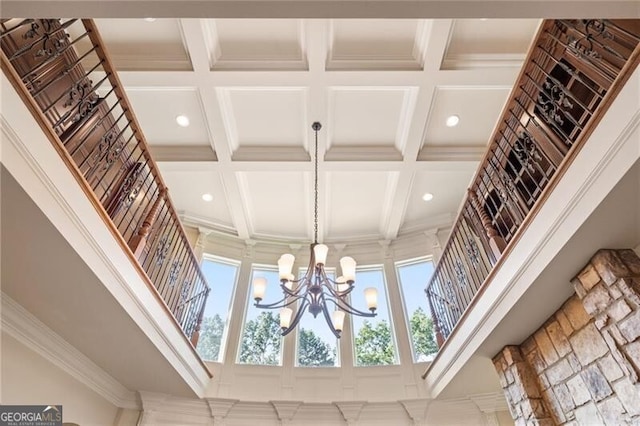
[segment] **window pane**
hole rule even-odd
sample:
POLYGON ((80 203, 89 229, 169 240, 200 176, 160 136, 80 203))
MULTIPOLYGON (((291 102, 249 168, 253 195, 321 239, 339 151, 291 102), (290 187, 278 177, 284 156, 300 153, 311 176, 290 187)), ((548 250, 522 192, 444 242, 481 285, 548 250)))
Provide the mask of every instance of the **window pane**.
POLYGON ((238 363, 262 365, 281 365, 281 348, 282 338, 281 334, 278 309, 271 310, 255 308, 254 304, 252 283, 255 277, 265 277, 268 283, 263 303, 274 303, 282 298, 278 277, 278 272, 276 268, 262 267, 254 267, 249 287, 248 304, 246 311, 244 329, 242 335, 238 359, 238 363))
POLYGON ((411 338, 414 361, 418 362, 422 362, 431 360, 438 349, 435 339, 432 319, 424 291, 424 289, 432 276, 434 269, 433 261, 425 260, 419 260, 399 265, 397 268, 400 285, 404 302, 406 316, 408 321, 410 334, 411 338))
POLYGON ((211 292, 207 300, 197 347, 197 351, 204 360, 213 361, 222 361, 224 343, 227 329, 230 306, 237 278, 238 264, 235 262, 208 256, 202 262, 202 270, 211 288, 211 292))
MULTIPOLYGON (((298 325, 297 336, 298 334, 297 351, 297 366, 310 367, 322 366, 329 367, 338 365, 338 352, 337 339, 331 331, 322 313, 318 314, 317 318, 307 311, 303 315, 298 325)), ((326 269, 327 278, 334 279, 335 274, 333 270, 326 269)), ((302 277, 306 273, 306 269, 300 270, 299 277, 302 277)), ((330 312, 335 308, 333 304, 327 304, 330 312)))
POLYGON ((390 319, 384 275, 382 268, 364 268, 356 271, 356 287, 351 294, 351 304, 358 310, 368 312, 363 289, 370 287, 376 288, 378 292, 378 301, 377 316, 373 318, 368 318, 352 315, 355 357, 356 366, 387 365, 397 363, 395 352, 395 348, 392 325, 390 319))

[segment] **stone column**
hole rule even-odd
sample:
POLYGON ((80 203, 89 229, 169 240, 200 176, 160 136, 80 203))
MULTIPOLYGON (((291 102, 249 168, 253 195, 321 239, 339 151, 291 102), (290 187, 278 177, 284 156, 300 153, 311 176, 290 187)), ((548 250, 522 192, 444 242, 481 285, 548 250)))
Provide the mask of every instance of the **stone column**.
POLYGON ((534 425, 547 425, 551 426, 555 424, 542 397, 536 374, 524 359, 518 346, 506 346, 493 360, 496 369, 510 409, 511 414, 517 425, 521 424, 534 425))
POLYGON ((572 282, 576 293, 534 333, 518 346, 506 346, 493 360, 513 417, 517 424, 640 424, 640 259, 632 249, 620 250, 599 250, 572 282))

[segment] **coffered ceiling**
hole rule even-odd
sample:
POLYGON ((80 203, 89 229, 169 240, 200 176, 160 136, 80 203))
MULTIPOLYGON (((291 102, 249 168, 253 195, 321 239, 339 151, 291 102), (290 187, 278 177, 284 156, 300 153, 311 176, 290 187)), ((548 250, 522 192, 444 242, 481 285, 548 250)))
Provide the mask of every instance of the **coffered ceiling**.
POLYGON ((402 234, 451 225, 538 26, 540 20, 500 19, 425 20, 415 19, 97 19, 97 23, 168 186, 171 197, 186 222, 247 239, 309 241, 313 234, 313 121, 324 124, 319 136, 320 239, 328 242, 370 239, 393 239, 402 234), (175 117, 186 114, 191 124, 187 127, 177 126, 175 117), (447 127, 446 119, 453 114, 461 118, 457 127, 447 127), (431 202, 421 200, 426 192, 433 194, 431 202), (210 203, 201 199, 204 193, 213 195, 210 203))

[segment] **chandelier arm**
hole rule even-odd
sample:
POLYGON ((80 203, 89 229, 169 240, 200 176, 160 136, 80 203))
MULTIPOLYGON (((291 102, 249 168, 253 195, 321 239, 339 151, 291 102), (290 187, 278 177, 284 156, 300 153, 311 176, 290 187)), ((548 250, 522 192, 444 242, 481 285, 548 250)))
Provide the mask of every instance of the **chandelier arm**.
POLYGON ((254 306, 261 309, 274 309, 283 308, 288 306, 300 299, 304 299, 306 296, 293 295, 290 297, 285 297, 276 302, 268 304, 254 303, 254 306), (290 300, 287 302, 285 301, 290 300))
POLYGON ((356 315, 364 317, 375 317, 377 314, 374 312, 369 312, 361 311, 353 307, 344 300, 340 298, 337 299, 333 298, 327 298, 326 300, 330 301, 340 309, 350 314, 356 315))
POLYGON ((336 338, 340 338, 341 334, 342 333, 337 330, 336 330, 333 324, 333 322, 329 314, 327 303, 324 293, 323 294, 321 298, 323 315, 330 329, 335 336, 336 338))
POLYGON ((335 289, 332 285, 341 285, 334 281, 329 279, 324 274, 324 278, 326 278, 322 283, 324 287, 325 287, 332 297, 339 298, 341 298, 351 293, 355 287, 352 283, 347 290, 340 292, 335 289))
POLYGON ((308 298, 304 297, 303 301, 296 313, 288 328, 282 330, 281 336, 285 336, 295 329, 301 318, 303 314, 306 310, 309 304, 308 298))
POLYGON ((305 276, 299 280, 292 281, 288 281, 297 284, 295 290, 291 290, 286 287, 282 281, 280 285, 282 287, 281 288, 286 295, 296 297, 294 296, 299 296, 300 293, 305 286, 308 286, 308 281, 305 276))
POLYGON ((321 277, 322 283, 329 291, 333 297, 340 298, 345 296, 351 293, 355 286, 353 283, 339 283, 336 281, 329 278, 326 274, 323 266, 321 269, 321 277), (332 286, 345 285, 343 284, 348 284, 349 288, 345 291, 339 292, 332 286))

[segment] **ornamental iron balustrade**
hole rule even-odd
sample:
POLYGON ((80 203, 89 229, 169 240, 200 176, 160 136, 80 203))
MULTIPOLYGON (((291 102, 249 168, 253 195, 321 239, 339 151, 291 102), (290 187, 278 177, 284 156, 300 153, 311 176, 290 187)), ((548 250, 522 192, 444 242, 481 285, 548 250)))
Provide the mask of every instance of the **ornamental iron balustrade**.
POLYGON ((432 315, 437 342, 441 346, 454 330, 483 285, 488 285, 487 278, 509 246, 524 229, 533 209, 538 209, 544 193, 552 189, 552 185, 560 175, 556 172, 567 165, 566 157, 584 142, 624 83, 640 60, 640 20, 591 20, 549 20, 543 22, 523 66, 521 73, 495 129, 487 152, 476 173, 432 277, 425 290, 432 315))
POLYGON ((70 19, 1 19, 0 24, 0 43, 2 50, 2 68, 35 117, 48 131, 48 135, 71 170, 80 176, 85 189, 108 225, 117 231, 124 246, 194 347, 197 343, 205 305, 210 289, 191 248, 157 167, 150 154, 146 141, 93 21, 70 19))

